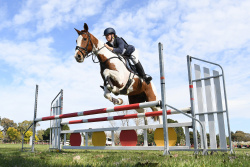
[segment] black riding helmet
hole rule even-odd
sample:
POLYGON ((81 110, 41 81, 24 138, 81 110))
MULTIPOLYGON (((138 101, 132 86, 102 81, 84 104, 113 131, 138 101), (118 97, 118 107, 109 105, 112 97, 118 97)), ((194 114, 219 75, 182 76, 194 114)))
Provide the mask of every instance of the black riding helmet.
POLYGON ((112 34, 116 35, 116 33, 114 29, 112 28, 106 28, 104 31, 104 36, 109 35, 107 34, 112 34))

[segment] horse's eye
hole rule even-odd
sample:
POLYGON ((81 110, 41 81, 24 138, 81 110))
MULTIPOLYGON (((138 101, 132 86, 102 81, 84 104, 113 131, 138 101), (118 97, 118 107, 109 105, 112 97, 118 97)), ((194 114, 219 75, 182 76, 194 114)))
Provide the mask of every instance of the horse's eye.
POLYGON ((88 40, 86 39, 88 38, 83 38, 84 41, 88 40))

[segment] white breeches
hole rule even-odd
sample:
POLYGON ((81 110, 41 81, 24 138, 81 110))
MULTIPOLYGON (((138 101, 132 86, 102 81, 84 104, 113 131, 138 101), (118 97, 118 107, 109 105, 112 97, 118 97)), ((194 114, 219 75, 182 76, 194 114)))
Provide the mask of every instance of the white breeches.
POLYGON ((135 49, 136 50, 132 53, 131 57, 134 64, 137 64, 139 61, 139 54, 137 50, 135 49))

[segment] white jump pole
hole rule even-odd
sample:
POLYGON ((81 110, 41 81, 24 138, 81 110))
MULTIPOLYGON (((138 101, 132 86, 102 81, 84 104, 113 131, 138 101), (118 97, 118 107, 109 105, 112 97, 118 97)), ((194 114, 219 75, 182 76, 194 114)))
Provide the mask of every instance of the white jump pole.
POLYGON ((163 50, 163 45, 160 43, 158 44, 159 48, 159 58, 160 72, 161 88, 161 94, 162 104, 162 108, 163 114, 162 112, 163 118, 163 124, 164 140, 164 151, 163 155, 167 155, 171 153, 169 153, 169 149, 168 132, 167 123, 166 104, 165 106, 166 102, 165 85, 165 78, 164 67, 163 50))

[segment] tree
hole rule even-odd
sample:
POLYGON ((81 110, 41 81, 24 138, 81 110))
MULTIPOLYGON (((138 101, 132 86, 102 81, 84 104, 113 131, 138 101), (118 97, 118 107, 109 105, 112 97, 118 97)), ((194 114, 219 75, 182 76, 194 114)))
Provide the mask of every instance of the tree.
POLYGON ((30 139, 30 138, 33 134, 33 132, 29 131, 27 131, 24 136, 24 141, 28 142, 30 139))
MULTIPOLYGON (((191 145, 194 144, 193 136, 193 132, 191 130, 189 133, 190 139, 190 143, 191 145)), ((200 142, 200 135, 198 131, 197 132, 197 138, 199 144, 200 142)))
POLYGON ((43 132, 45 133, 41 136, 43 136, 43 140, 50 140, 50 128, 48 128, 43 132))
POLYGON ((12 127, 9 127, 6 133, 8 136, 11 142, 12 141, 17 141, 21 139, 20 131, 19 133, 18 130, 12 127))
POLYGON ((6 132, 7 132, 7 131, 9 127, 13 127, 13 128, 17 129, 17 125, 18 124, 14 123, 14 121, 7 118, 3 118, 1 121, 1 126, 3 127, 3 131, 6 132))
MULTIPOLYGON (((18 123, 18 125, 17 129, 23 134, 33 122, 34 121, 28 121, 26 120, 20 123, 18 123)), ((33 128, 32 127, 28 130, 31 131, 32 131, 33 128)))
POLYGON ((247 141, 246 134, 242 131, 237 131, 232 135, 232 139, 235 141, 247 141))
POLYGON ((219 134, 217 134, 216 137, 217 146, 221 145, 220 144, 219 134))
MULTIPOLYGON (((42 135, 44 141, 45 140, 50 140, 50 128, 47 128, 42 135)), ((70 130, 69 126, 67 125, 62 125, 61 128, 61 130, 70 130)), ((66 134, 66 139, 69 140, 70 138, 70 134, 66 134)), ((62 133, 61 137, 62 141, 64 139, 64 135, 62 133)))
POLYGON ((2 140, 4 136, 3 135, 2 131, 0 131, 0 140, 2 140))
POLYGON ((206 134, 207 138, 207 145, 210 146, 210 134, 208 133, 206 134))
POLYGON ((37 132, 37 136, 39 140, 43 140, 43 138, 44 130, 38 130, 37 132))
MULTIPOLYGON (((176 145, 181 142, 181 141, 185 139, 185 135, 182 127, 176 127, 174 128, 177 135, 177 140, 176 145)), ((177 123, 179 122, 171 119, 167 119, 167 122, 170 123, 177 123)))
MULTIPOLYGON (((61 130, 70 130, 69 126, 66 124, 67 125, 62 125, 61 130)), ((66 136, 66 140, 70 140, 70 133, 67 133, 66 136)), ((64 140, 64 134, 61 134, 61 139, 64 140)))
MULTIPOLYGON (((150 144, 154 143, 154 131, 153 131, 149 133, 148 129, 147 132, 148 144, 152 145, 150 144)), ((142 133, 138 135, 138 144, 144 143, 144 131, 142 131, 142 133)))
POLYGON ((245 133, 246 141, 250 141, 250 133, 245 133))

